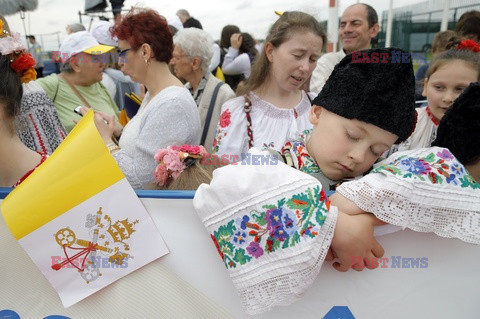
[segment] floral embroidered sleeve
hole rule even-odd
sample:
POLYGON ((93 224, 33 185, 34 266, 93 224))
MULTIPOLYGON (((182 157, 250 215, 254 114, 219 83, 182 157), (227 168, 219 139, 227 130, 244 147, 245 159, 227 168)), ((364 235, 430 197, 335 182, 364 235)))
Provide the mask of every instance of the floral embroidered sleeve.
POLYGON ((231 161, 238 161, 241 157, 242 152, 245 153, 248 151, 248 143, 246 131, 247 127, 247 123, 243 109, 243 104, 244 100, 242 96, 228 101, 222 106, 220 118, 212 147, 212 153, 221 156, 226 156, 231 161))
POLYGON ((253 210, 240 215, 236 218, 225 222, 211 233, 211 237, 224 263, 227 268, 235 268, 239 265, 243 265, 250 262, 254 259, 260 259, 278 250, 283 250, 294 246, 302 241, 309 241, 318 236, 330 208, 330 204, 324 191, 318 186, 306 189, 288 198, 282 198, 275 202, 262 205, 262 210, 253 210))
MULTIPOLYGON (((245 311, 251 315, 267 311, 276 305, 287 305, 301 298, 307 289, 312 284, 320 270, 332 240, 337 219, 337 209, 329 201, 319 182, 314 178, 277 161, 276 165, 228 165, 216 170, 210 185, 202 184, 196 192, 193 204, 209 235, 236 288, 245 311)), ((252 148, 251 153, 268 155, 252 148)))
POLYGON ((457 238, 469 243, 480 244, 480 184, 470 175, 462 164, 447 149, 436 147, 396 153, 392 156, 379 164, 366 176, 359 180, 342 184, 337 190, 341 194, 351 200, 360 208, 374 214, 380 219, 391 224, 408 228, 421 232, 433 232, 440 236, 450 238, 457 238))

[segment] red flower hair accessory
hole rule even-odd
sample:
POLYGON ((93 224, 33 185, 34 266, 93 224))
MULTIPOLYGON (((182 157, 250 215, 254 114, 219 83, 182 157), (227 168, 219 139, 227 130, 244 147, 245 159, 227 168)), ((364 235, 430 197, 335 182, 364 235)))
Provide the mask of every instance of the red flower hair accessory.
POLYGON ((36 62, 31 54, 23 52, 18 55, 10 65, 13 70, 17 73, 22 73, 23 71, 33 67, 36 65, 36 62))
POLYGON ((195 145, 187 145, 177 146, 173 145, 166 148, 158 150, 154 156, 155 160, 159 163, 154 171, 154 176, 156 184, 160 186, 167 186, 174 180, 178 178, 185 168, 187 168, 193 164, 196 159, 202 159, 208 153, 203 146, 195 145))
POLYGON ((457 47, 458 50, 469 50, 473 52, 478 53, 480 52, 480 48, 479 44, 475 41, 471 40, 461 40, 457 47))

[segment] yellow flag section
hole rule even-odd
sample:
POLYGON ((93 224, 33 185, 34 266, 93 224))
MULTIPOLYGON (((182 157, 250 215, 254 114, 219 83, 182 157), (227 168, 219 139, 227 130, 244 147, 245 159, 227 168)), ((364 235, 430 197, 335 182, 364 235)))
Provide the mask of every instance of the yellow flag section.
POLYGON ((2 202, 2 214, 9 229, 35 264, 58 293, 64 306, 69 307, 135 270, 168 253, 168 249, 151 218, 138 198, 103 142, 95 126, 93 119, 94 112, 90 110, 75 127, 54 153, 2 202))
POLYGON ((28 181, 21 184, 4 200, 1 207, 3 216, 14 237, 18 240, 52 220, 61 214, 124 178, 123 174, 100 137, 93 120, 94 113, 90 110, 85 116, 74 128, 53 154, 29 176, 28 181))

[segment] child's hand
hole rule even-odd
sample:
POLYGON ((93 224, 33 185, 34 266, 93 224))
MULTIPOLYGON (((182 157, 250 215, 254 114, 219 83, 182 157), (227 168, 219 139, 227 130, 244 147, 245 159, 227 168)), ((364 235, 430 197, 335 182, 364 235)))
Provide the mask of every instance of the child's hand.
POLYGON ((336 191, 334 194, 329 197, 331 204, 337 207, 339 209, 338 210, 350 215, 362 214, 367 213, 361 209, 352 201, 348 199, 336 191))
POLYGON ((332 195, 329 198, 332 204, 338 208, 338 210, 349 215, 367 214, 372 221, 372 226, 378 226, 388 224, 382 221, 374 216, 373 214, 366 212, 358 207, 354 202, 348 199, 339 193, 337 192, 332 195))
POLYGON ((339 271, 344 272, 351 268, 360 271, 366 267, 370 269, 376 268, 377 264, 366 262, 383 256, 384 252, 382 247, 373 236, 372 214, 361 214, 352 216, 339 211, 334 235, 331 246, 333 255, 340 260, 338 262, 334 262, 333 267, 339 271))

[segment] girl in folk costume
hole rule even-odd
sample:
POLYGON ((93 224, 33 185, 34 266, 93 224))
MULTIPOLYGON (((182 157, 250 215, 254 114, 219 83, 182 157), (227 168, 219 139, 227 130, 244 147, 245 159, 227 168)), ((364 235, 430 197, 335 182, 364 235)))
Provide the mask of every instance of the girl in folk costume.
POLYGON ((36 78, 36 73, 34 69, 35 61, 29 53, 25 53, 25 47, 21 42, 18 34, 9 35, 3 28, 3 22, 0 20, 0 130, 0 187, 16 187, 38 166, 46 159, 46 154, 41 154, 29 149, 20 140, 15 130, 15 118, 20 109, 21 101, 23 93, 22 82, 27 82, 36 78))
POLYGON ((250 147, 280 149, 289 138, 293 138, 304 130, 312 127, 308 118, 311 105, 310 97, 301 88, 309 78, 321 53, 323 46, 326 42, 326 36, 321 26, 315 18, 305 13, 292 11, 284 13, 272 26, 266 39, 263 50, 256 58, 252 68, 250 77, 237 91, 237 98, 227 101, 222 107, 222 112, 213 146, 213 154, 228 155, 231 161, 241 160, 240 154, 247 152, 250 147))
POLYGON ((450 49, 439 54, 430 65, 427 71, 424 83, 423 95, 427 97, 428 105, 425 107, 417 109, 418 119, 416 128, 408 140, 401 144, 393 146, 389 153, 390 154, 396 151, 408 150, 429 147, 435 138, 439 123, 447 109, 451 106, 454 101, 471 82, 475 82, 480 80, 480 46, 475 42, 471 40, 464 40, 460 41, 453 39, 451 44, 449 45, 450 49), (453 44, 457 46, 452 49, 453 44))

